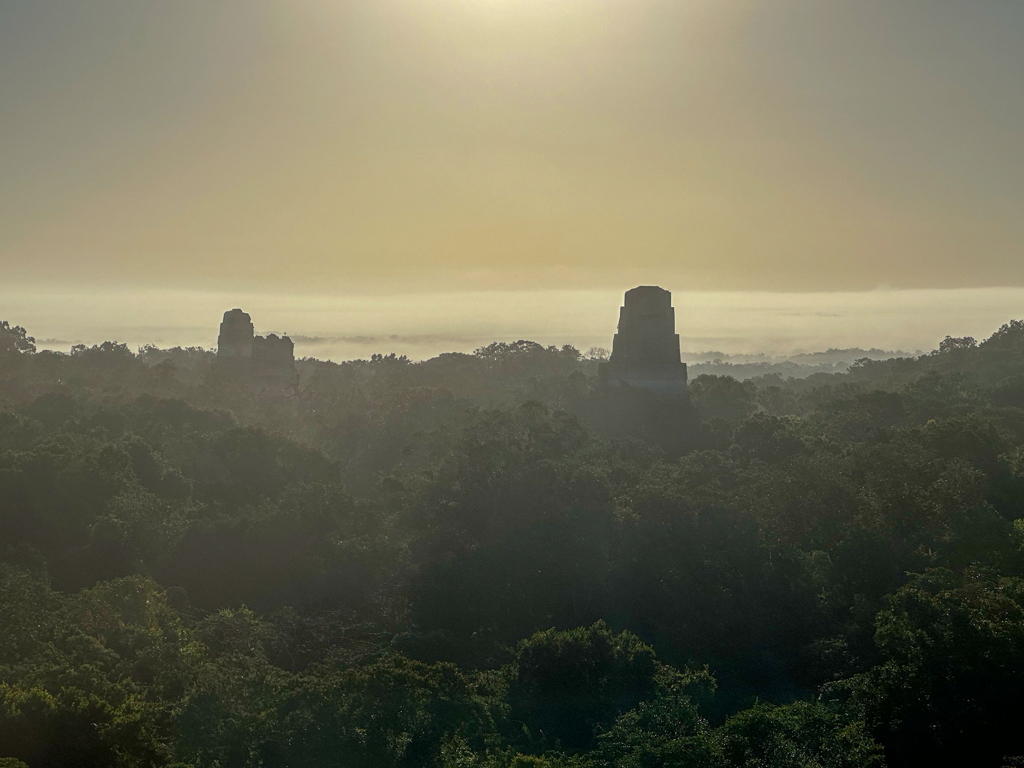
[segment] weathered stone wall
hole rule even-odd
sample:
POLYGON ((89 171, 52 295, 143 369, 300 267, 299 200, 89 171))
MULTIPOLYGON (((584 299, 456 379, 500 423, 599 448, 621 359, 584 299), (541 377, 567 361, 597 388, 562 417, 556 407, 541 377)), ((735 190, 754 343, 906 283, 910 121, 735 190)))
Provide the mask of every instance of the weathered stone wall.
POLYGON ((270 334, 265 337, 257 336, 253 338, 252 356, 261 360, 294 363, 294 344, 288 336, 279 337, 275 334, 270 334))
POLYGON ((295 372, 294 359, 294 344, 288 336, 279 337, 275 334, 270 334, 265 337, 258 336, 254 337, 252 354, 253 362, 253 373, 258 377, 273 379, 291 380, 295 372))

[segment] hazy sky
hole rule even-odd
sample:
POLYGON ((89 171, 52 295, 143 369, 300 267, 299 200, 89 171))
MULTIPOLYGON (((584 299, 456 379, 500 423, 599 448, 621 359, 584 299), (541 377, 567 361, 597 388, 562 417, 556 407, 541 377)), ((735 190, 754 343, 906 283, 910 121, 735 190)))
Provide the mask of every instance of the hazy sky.
POLYGON ((684 290, 822 290, 1024 286, 1024 3, 1017 0, 735 0, 66 0, 0 0, 0 260, 7 285, 109 286, 359 294, 429 291, 567 288, 620 290, 644 281, 684 290))

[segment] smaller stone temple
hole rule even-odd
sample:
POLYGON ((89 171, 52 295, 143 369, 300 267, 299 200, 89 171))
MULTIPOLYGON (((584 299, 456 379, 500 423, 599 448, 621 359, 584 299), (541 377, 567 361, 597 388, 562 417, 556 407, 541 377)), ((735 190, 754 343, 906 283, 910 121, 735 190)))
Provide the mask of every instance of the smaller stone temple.
POLYGON ((248 313, 237 308, 225 312, 220 328, 218 339, 218 358, 251 358, 254 336, 254 326, 248 313))
POLYGON ((265 337, 255 335, 250 315, 236 308, 225 312, 218 337, 218 363, 220 367, 248 378, 255 384, 266 386, 291 382, 295 376, 294 344, 289 337, 270 334, 265 337))
POLYGON ((675 317, 670 292, 657 286, 640 286, 626 292, 609 361, 599 366, 599 376, 603 385, 613 387, 629 386, 641 388, 667 395, 685 393, 687 386, 687 368, 680 358, 679 337, 675 330, 675 317))

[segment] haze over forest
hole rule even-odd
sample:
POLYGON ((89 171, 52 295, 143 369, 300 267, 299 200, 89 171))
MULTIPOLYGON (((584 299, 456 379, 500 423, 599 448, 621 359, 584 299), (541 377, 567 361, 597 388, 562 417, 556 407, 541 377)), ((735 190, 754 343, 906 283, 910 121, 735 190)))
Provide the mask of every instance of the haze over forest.
POLYGON ((986 0, 0 0, 0 768, 1024 768, 1024 1, 986 0))
MULTIPOLYGON (((387 4, 352 0, 70 3, 15 0, 0 6, 0 253, 4 266, 0 305, 44 340, 213 345, 208 330, 225 306, 253 307, 276 330, 315 338, 404 338, 368 351, 409 353, 417 358, 502 338, 608 346, 618 294, 632 284, 661 284, 676 294, 684 349, 781 352, 837 346, 930 349, 947 333, 985 337, 1020 305, 1024 275, 1024 159, 1018 145, 1024 118, 1024 6, 1010 2, 731 2, 647 0, 401 0, 387 4), (1015 289, 980 294, 965 289, 1015 289)), ((363 345, 343 344, 319 352, 338 357, 363 356, 363 345)))

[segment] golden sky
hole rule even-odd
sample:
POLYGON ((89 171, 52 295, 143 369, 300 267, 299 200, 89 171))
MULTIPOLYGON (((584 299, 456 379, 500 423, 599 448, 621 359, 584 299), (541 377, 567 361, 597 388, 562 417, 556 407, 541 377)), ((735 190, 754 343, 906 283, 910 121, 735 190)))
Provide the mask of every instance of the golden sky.
POLYGON ((1024 285, 1024 3, 1005 0, 367 0, 6 0, 0 4, 0 264, 7 284, 344 294, 561 289, 615 290, 650 281, 680 290, 848 291, 877 288, 956 288, 1024 285))

